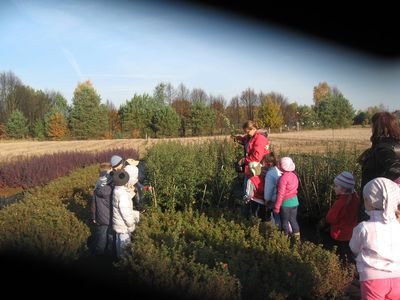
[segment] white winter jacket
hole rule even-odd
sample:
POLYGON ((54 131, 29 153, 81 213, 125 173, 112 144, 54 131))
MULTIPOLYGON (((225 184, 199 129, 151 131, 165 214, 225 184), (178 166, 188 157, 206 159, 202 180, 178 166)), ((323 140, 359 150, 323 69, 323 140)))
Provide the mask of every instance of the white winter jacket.
POLYGON ((113 224, 113 229, 118 233, 129 233, 134 231, 136 225, 139 221, 139 211, 133 209, 133 204, 131 196, 129 190, 126 186, 115 186, 113 193, 113 216, 112 220, 113 224))
POLYGON ((383 223, 382 211, 369 211, 370 220, 362 222, 353 229, 353 234, 351 239, 349 245, 354 254, 357 255, 356 260, 357 268, 360 277, 360 281, 375 279, 394 278, 400 277, 400 223, 395 219, 387 223, 383 223))

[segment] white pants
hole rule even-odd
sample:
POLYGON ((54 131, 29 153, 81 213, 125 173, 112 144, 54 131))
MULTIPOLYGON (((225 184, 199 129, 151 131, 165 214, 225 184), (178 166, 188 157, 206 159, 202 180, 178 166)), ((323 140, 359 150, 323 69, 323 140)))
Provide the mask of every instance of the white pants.
POLYGON ((131 237, 130 233, 117 233, 116 236, 116 253, 117 257, 120 257, 122 255, 123 251, 127 244, 131 242, 131 237))

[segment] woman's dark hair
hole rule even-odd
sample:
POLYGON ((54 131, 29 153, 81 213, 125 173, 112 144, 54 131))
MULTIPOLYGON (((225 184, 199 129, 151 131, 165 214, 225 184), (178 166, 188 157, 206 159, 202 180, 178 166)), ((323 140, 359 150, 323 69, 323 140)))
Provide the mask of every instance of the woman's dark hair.
POLYGON ((388 137, 398 141, 400 141, 400 131, 399 122, 395 115, 388 112, 377 112, 372 117, 372 135, 370 139, 373 144, 377 143, 380 139, 384 137, 388 137))
POLYGON ((274 166, 276 166, 278 163, 278 159, 275 155, 274 152, 270 152, 270 153, 265 155, 262 159, 262 162, 265 163, 270 163, 274 166))

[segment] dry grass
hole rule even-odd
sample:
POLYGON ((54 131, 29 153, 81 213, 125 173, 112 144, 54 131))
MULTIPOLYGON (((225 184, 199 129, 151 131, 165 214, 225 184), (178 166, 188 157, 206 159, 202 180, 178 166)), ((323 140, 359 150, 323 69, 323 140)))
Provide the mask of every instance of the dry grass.
MULTIPOLYGON (((34 155, 40 156, 40 155, 65 151, 98 151, 116 148, 133 148, 137 150, 142 158, 147 149, 158 142, 168 140, 176 140, 185 143, 197 143, 207 140, 222 139, 228 136, 214 136, 214 137, 159 139, 126 139, 104 140, 74 141, 29 141, 25 140, 19 141, 0 141, 0 162, 10 161, 34 155)), ((355 147, 358 149, 366 149, 370 144, 369 139, 371 132, 371 128, 353 128, 349 129, 335 129, 293 132, 277 133, 272 133, 268 136, 274 149, 281 150, 311 152, 325 151, 327 146, 336 146, 344 142, 350 147, 355 147)))

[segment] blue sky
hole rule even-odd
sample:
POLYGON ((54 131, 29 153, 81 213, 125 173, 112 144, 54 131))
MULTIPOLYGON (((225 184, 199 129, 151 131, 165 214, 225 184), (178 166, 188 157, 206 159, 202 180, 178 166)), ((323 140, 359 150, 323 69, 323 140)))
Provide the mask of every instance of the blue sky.
POLYGON ((280 28, 250 21, 211 10, 159 1, 5 1, 0 3, 0 72, 12 71, 26 84, 36 89, 60 91, 70 103, 77 83, 90 79, 103 101, 110 100, 117 106, 132 98, 135 93, 151 93, 158 82, 169 82, 176 87, 181 83, 190 89, 200 88, 215 96, 222 95, 228 101, 249 87, 258 92, 279 92, 288 98, 289 102, 311 105, 314 86, 323 81, 338 88, 353 105, 355 109, 363 109, 369 106, 384 104, 389 110, 400 109, 400 63, 383 61, 280 28))

